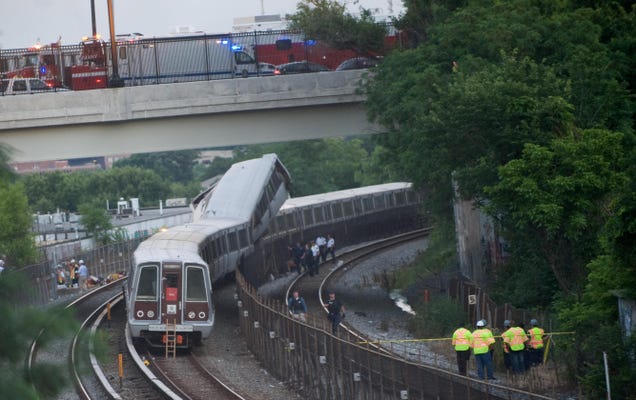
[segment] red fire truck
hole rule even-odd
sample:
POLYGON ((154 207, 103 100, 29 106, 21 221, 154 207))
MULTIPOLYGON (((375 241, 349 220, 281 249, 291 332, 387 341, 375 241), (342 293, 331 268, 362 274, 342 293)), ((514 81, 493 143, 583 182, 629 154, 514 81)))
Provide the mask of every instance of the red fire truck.
POLYGON ((46 45, 35 45, 21 51, 15 51, 2 60, 5 72, 4 77, 8 79, 16 77, 20 78, 41 78, 49 87, 62 87, 62 81, 59 66, 61 63, 62 54, 59 43, 53 43, 46 45))
POLYGON ((80 63, 66 66, 64 72, 64 80, 71 89, 76 90, 83 90, 104 88, 108 88, 108 79, 107 48, 105 42, 98 37, 95 38, 85 39, 81 42, 80 63))

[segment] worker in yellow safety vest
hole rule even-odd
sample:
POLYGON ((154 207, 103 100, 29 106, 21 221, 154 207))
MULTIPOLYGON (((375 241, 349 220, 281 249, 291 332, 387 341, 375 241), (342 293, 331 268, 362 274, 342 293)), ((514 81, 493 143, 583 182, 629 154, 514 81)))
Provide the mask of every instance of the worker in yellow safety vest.
POLYGON ((531 319, 530 323, 532 327, 527 332, 530 339, 529 343, 530 361, 530 366, 541 364, 543 361, 545 333, 543 329, 537 326, 539 322, 535 319, 531 319))
POLYGON ((523 329, 515 325, 512 321, 506 320, 503 326, 509 328, 502 334, 504 351, 508 356, 510 363, 510 367, 514 373, 523 373, 525 370, 524 354, 525 346, 525 342, 528 341, 528 337, 523 329))
POLYGON ((484 370, 486 370, 487 378, 491 380, 495 380, 493 372, 493 364, 492 355, 490 350, 495 341, 494 337, 491 331, 487 327, 487 321, 482 319, 476 323, 476 330, 472 332, 472 337, 470 344, 473 349, 477 366, 478 377, 481 379, 485 378, 484 370))
POLYGON ((452 340, 452 346, 454 346, 457 355, 457 359, 459 374, 465 376, 467 375, 467 364, 469 360, 471 350, 470 346, 470 342, 472 338, 472 334, 469 330, 465 328, 465 324, 461 324, 463 325, 453 333, 452 340))

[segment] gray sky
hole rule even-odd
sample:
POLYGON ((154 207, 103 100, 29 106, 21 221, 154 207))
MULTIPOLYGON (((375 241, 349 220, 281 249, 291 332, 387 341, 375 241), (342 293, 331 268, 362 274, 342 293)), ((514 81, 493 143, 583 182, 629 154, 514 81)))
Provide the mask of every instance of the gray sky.
MULTIPOLYGON (((163 36, 169 34, 177 26, 191 26, 195 30, 210 33, 222 33, 232 31, 233 18, 261 15, 261 6, 266 14, 290 14, 295 12, 298 0, 113 0, 115 12, 115 26, 117 34, 136 32, 149 36, 163 36)), ((90 0, 0 0, 3 21, 0 25, 0 48, 13 48, 28 47, 37 43, 46 44, 54 42, 61 36, 63 44, 76 44, 85 36, 90 36, 92 29, 91 25, 90 0)), ((359 4, 365 8, 378 9, 381 15, 388 15, 391 7, 395 16, 403 10, 401 0, 359 0, 359 4)), ((97 33, 108 39, 107 0, 95 0, 97 33)), ((349 8, 353 13, 358 9, 353 0, 347 0, 349 8)))

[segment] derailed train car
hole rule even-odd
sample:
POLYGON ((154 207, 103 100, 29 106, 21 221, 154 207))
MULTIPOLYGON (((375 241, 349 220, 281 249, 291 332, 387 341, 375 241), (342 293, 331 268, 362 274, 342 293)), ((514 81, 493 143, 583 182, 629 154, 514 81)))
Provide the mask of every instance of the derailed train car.
POLYGON ((212 300, 212 283, 234 271, 239 261, 253 250, 253 244, 266 230, 270 220, 289 196, 290 175, 275 154, 268 154, 259 159, 245 161, 233 165, 215 187, 196 200, 193 223, 171 228, 164 232, 159 232, 140 244, 134 255, 133 265, 125 289, 128 325, 133 338, 144 340, 154 346, 165 345, 168 330, 176 335, 177 347, 188 348, 210 334, 214 321, 214 306, 212 300))
POLYGON ((416 191, 411 183, 405 182, 388 183, 288 199, 272 222, 268 233, 241 266, 241 272, 252 285, 258 286, 275 275, 286 272, 290 244, 303 243, 314 239, 319 235, 325 236, 329 234, 335 237, 337 248, 414 230, 425 227, 427 219, 421 214, 422 194, 416 191))

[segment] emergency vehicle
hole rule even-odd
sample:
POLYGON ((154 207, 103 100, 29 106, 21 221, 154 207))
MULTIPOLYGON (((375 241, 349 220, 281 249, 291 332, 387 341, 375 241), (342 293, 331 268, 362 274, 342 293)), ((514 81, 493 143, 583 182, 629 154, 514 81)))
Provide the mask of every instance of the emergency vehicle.
POLYGON ((38 78, 44 80, 49 87, 62 87, 62 82, 61 71, 59 67, 61 64, 62 52, 60 42, 44 45, 37 44, 28 48, 15 51, 2 58, 1 62, 4 70, 3 78, 7 79, 16 78, 38 78))
POLYGON ((80 63, 65 67, 64 74, 64 80, 71 89, 76 90, 99 89, 108 87, 108 74, 109 72, 107 58, 107 45, 98 37, 86 38, 80 43, 80 63))
POLYGON ((13 78, 0 80, 0 95, 5 96, 11 95, 28 94, 43 93, 57 91, 64 91, 69 90, 64 88, 57 88, 41 79, 33 77, 30 78, 14 77, 13 78))

